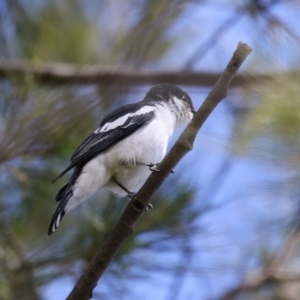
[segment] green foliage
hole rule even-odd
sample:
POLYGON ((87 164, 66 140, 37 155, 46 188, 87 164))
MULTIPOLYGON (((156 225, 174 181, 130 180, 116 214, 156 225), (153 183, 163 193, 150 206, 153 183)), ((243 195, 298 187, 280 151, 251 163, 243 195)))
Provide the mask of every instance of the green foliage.
POLYGON ((300 77, 279 76, 277 79, 262 87, 260 94, 263 100, 251 115, 250 121, 252 126, 253 131, 261 135, 271 135, 282 140, 283 143, 299 142, 300 114, 300 105, 299 96, 300 92, 299 81, 300 77))
POLYGON ((23 55, 27 58, 37 62, 42 61, 52 61, 56 62, 63 61, 65 62, 88 63, 95 61, 97 57, 97 50, 96 43, 99 37, 94 26, 82 11, 83 7, 78 0, 67 1, 69 2, 46 2, 44 7, 35 15, 28 18, 27 14, 22 15, 22 20, 18 20, 17 26, 19 42, 22 47, 23 55))
MULTIPOLYGON (((300 79, 296 76, 286 76, 282 75, 277 77, 263 86, 261 85, 255 88, 255 93, 260 96, 260 100, 246 117, 243 123, 238 130, 238 136, 236 148, 240 154, 249 154, 249 150, 253 155, 258 155, 265 160, 274 161, 284 164, 287 162, 299 163, 298 149, 300 144, 299 134, 300 122, 300 104, 299 97, 300 89, 298 83, 300 79)), ((246 101, 251 101, 250 98, 245 97, 246 101)))
POLYGON ((141 1, 139 8, 139 15, 140 17, 137 23, 131 29, 129 33, 119 38, 114 48, 116 52, 122 55, 122 61, 126 61, 126 64, 130 63, 136 66, 139 66, 145 62, 150 63, 155 63, 156 60, 166 54, 166 53, 172 46, 175 41, 168 36, 168 31, 178 18, 185 8, 185 4, 189 1, 174 1, 170 0, 160 1, 156 0, 154 1, 141 1))

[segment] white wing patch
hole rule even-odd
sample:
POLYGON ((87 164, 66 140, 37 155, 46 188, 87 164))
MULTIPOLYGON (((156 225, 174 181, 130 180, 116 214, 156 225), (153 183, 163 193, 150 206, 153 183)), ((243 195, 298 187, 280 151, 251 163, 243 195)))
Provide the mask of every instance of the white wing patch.
POLYGON ((145 106, 143 107, 137 111, 132 113, 129 113, 117 119, 112 122, 108 122, 104 124, 101 128, 99 128, 93 132, 96 133, 105 132, 116 128, 121 126, 126 122, 128 118, 141 115, 146 114, 155 110, 153 106, 145 106))

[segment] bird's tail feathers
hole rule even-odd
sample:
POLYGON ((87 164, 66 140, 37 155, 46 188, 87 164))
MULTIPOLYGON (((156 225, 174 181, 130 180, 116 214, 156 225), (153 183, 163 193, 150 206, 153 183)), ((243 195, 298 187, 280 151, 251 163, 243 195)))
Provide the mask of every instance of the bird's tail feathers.
MULTIPOLYGON (((76 181, 80 175, 83 166, 77 166, 74 170, 74 172, 71 177, 69 183, 68 183, 61 188, 57 194, 55 200, 59 203, 55 212, 51 220, 48 230, 48 235, 50 235, 54 233, 59 225, 63 217, 67 212, 66 207, 70 199, 73 195, 73 188, 76 182, 76 181)), ((69 170, 70 169, 66 169, 58 178, 62 176, 65 172, 69 170)))
POLYGON ((64 198, 59 204, 51 220, 48 230, 48 235, 50 235, 54 233, 59 225, 61 221, 61 220, 66 213, 66 206, 69 200, 69 198, 64 198))
POLYGON ((66 191, 69 185, 69 183, 68 183, 60 189, 57 194, 55 198, 55 200, 56 202, 60 202, 65 197, 66 191))
POLYGON ((60 201, 55 212, 54 213, 49 226, 48 231, 48 235, 50 235, 55 232, 61 221, 63 217, 67 212, 66 207, 70 199, 73 195, 72 188, 69 188, 69 184, 66 184, 58 193, 56 197, 56 201, 60 201))
POLYGON ((48 235, 50 235, 54 233, 59 225, 63 217, 67 212, 66 207, 68 203, 73 195, 73 185, 75 184, 76 178, 71 178, 70 182, 61 188, 56 196, 55 200, 59 203, 55 212, 54 213, 49 226, 48 231, 48 235))

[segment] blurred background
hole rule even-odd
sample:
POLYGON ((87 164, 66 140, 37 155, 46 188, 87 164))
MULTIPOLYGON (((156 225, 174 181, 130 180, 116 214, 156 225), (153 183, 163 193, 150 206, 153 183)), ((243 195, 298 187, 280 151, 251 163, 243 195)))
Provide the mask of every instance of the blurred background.
MULTIPOLYGON (((141 100, 151 86, 160 82, 176 83, 190 94, 196 108, 200 106, 217 77, 227 64, 239 41, 248 43, 254 50, 241 68, 226 98, 213 113, 200 131, 193 149, 176 168, 176 173, 169 176, 152 201, 154 209, 143 216, 134 232, 109 267, 95 290, 93 299, 123 299, 168 300, 199 299, 209 300, 234 299, 299 299, 300 209, 300 98, 300 4, 298 0, 196 0, 192 1, 166 0, 87 1, 79 0, 0 0, 0 299, 48 300, 65 298, 118 219, 129 199, 115 198, 110 192, 102 191, 67 215, 55 235, 47 237, 47 229, 56 205, 54 197, 69 175, 52 185, 52 180, 68 165, 70 156, 86 136, 96 129, 102 118, 116 107, 141 100), (113 75, 95 77, 92 70, 113 75), (163 78, 158 75, 167 72, 163 78)), ((173 143, 181 132, 176 132, 173 143)))

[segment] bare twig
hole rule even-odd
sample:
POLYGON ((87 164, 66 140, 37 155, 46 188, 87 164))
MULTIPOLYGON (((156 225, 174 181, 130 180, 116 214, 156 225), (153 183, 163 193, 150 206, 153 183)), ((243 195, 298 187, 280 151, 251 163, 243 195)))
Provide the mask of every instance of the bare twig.
POLYGON ((199 130, 214 108, 226 97, 228 87, 239 68, 251 51, 251 48, 245 44, 240 42, 230 61, 224 71, 192 120, 183 132, 173 147, 160 164, 160 172, 156 172, 152 173, 146 182, 138 192, 135 200, 130 201, 115 227, 106 240, 67 298, 69 300, 83 300, 91 298, 93 289, 95 288, 99 279, 122 245, 131 234, 136 223, 143 213, 151 198, 169 174, 171 170, 175 167, 185 154, 192 149, 194 141, 199 130))
MULTIPOLYGON (((213 86, 222 73, 214 72, 201 72, 179 71, 168 71, 162 72, 156 71, 150 71, 146 72, 117 67, 105 67, 97 65, 75 65, 63 63, 44 63, 34 64, 27 61, 8 61, 0 60, 0 78, 8 78, 18 76, 30 77, 38 82, 46 84, 54 84, 58 85, 74 83, 83 85, 98 84, 114 84, 132 86, 130 85, 153 84, 166 82, 172 84, 176 84, 190 86, 205 86, 203 87, 213 86)), ((260 83, 273 79, 274 75, 262 74, 239 74, 232 80, 231 87, 239 87, 251 84, 260 83)), ((289 74, 293 76, 297 75, 290 72, 289 74)))

